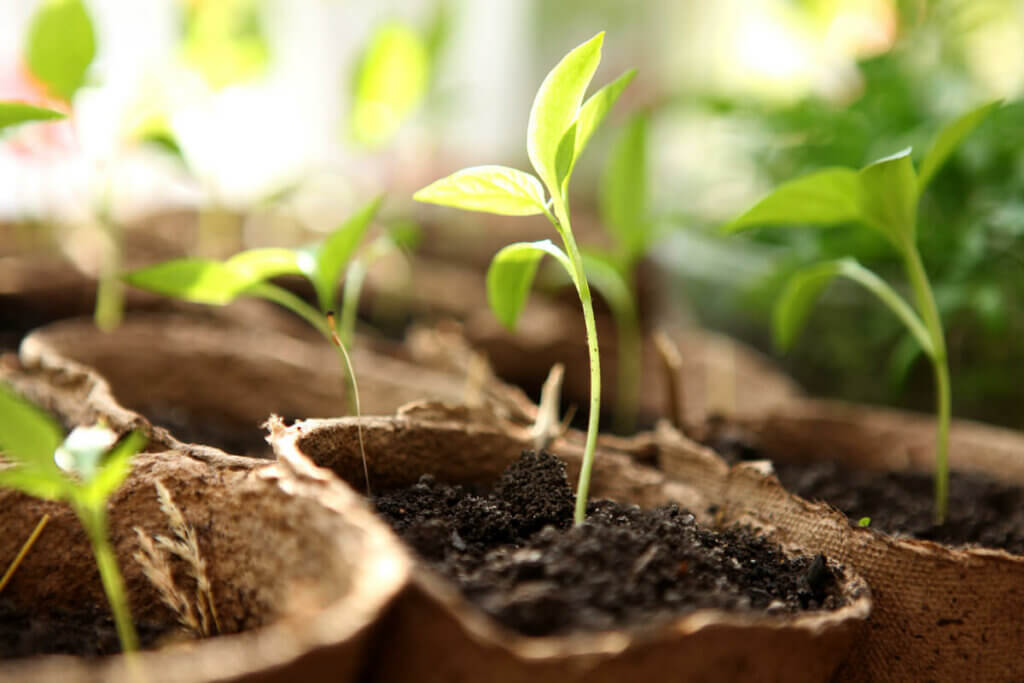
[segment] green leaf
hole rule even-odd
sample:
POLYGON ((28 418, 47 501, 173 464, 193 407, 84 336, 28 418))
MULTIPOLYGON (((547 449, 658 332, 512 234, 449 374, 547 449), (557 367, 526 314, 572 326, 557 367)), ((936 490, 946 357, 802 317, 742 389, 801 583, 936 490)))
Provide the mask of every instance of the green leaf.
POLYGON ((555 200, 562 199, 558 177, 556 160, 565 132, 576 119, 585 93, 600 61, 604 33, 602 32, 571 51, 549 72, 539 88, 530 112, 527 136, 527 147, 529 158, 535 170, 555 200))
POLYGON ((621 251, 630 260, 636 259, 646 251, 651 237, 651 224, 647 214, 648 200, 647 161, 646 157, 648 118, 643 114, 631 118, 616 141, 603 175, 600 197, 601 218, 604 225, 615 237, 621 251))
POLYGON ((414 200, 474 211, 488 212, 502 215, 523 216, 543 213, 545 204, 543 187, 538 179, 532 175, 512 168, 496 165, 486 165, 467 168, 434 182, 414 194, 414 200))
POLYGON ((429 80, 430 55, 428 46, 416 31, 400 23, 386 23, 376 30, 360 62, 356 79, 353 107, 350 119, 351 132, 356 141, 367 146, 379 146, 388 142, 421 103, 426 93, 429 80))
POLYGON ((834 225, 857 221, 862 218, 862 188, 858 172, 848 168, 830 168, 813 173, 783 184, 745 213, 723 227, 723 232, 730 233, 755 227, 777 225, 834 225))
POLYGON ((910 154, 911 150, 907 148, 898 153, 872 163, 859 172, 862 189, 862 212, 865 223, 879 231, 893 243, 901 253, 908 248, 914 248, 918 195, 918 185, 910 154))
POLYGON ((773 315, 774 340, 778 348, 785 350, 790 347, 803 328, 811 308, 827 285, 837 276, 842 276, 853 280, 877 296, 902 321, 921 347, 929 356, 933 355, 934 346, 924 325, 918 316, 902 297, 891 288, 886 282, 851 258, 817 263, 798 272, 791 278, 776 304, 773 315))
POLYGON ((55 449, 61 444, 63 437, 62 431, 54 420, 44 412, 19 396, 7 384, 0 383, 0 422, 3 426, 0 430, 0 450, 6 458, 14 462, 28 464, 60 473, 53 460, 55 449))
POLYGON ((137 270, 123 276, 125 282, 141 289, 188 301, 213 305, 226 305, 243 293, 245 289, 259 281, 247 279, 221 262, 201 259, 177 259, 137 270))
POLYGON ((147 439, 141 432, 133 431, 119 441, 104 459, 101 467, 97 473, 77 494, 80 501, 91 506, 102 505, 121 485, 130 473, 131 469, 131 460, 146 444, 147 439))
POLYGON ((509 245, 500 250, 493 258, 487 274, 487 292, 490 305, 497 318, 508 329, 513 330, 524 307, 541 258, 546 254, 553 256, 566 269, 575 285, 576 282, 569 259, 563 251, 549 240, 528 243, 522 242, 509 245))
POLYGON ((573 123, 566 131, 559 145, 555 160, 556 172, 556 179, 563 197, 567 192, 568 182, 575 161, 576 151, 575 146, 577 137, 576 133, 577 129, 577 124, 573 123))
POLYGON ((573 162, 573 167, 590 139, 620 95, 636 75, 636 69, 630 69, 615 80, 607 84, 591 96, 582 106, 578 114, 576 134, 575 151, 573 162))
POLYGON ((216 89, 257 78, 266 72, 270 61, 270 47, 263 21, 260 0, 217 0, 213 2, 198 2, 188 3, 185 10, 184 35, 182 54, 186 62, 200 73, 209 85, 216 89))
POLYGON ((96 53, 95 37, 92 22, 81 0, 47 0, 34 16, 29 30, 25 60, 32 74, 45 84, 52 95, 70 101, 75 93, 86 81, 86 73, 96 53))
POLYGON ((0 130, 23 123, 35 121, 46 121, 65 118, 65 114, 55 110, 14 101, 0 101, 0 130))
POLYGON ((225 261, 224 265, 242 279, 248 280, 253 282, 267 280, 281 275, 296 274, 304 274, 299 264, 299 256, 294 250, 279 248, 260 248, 240 252, 225 261))
POLYGON ((0 468, 0 488, 4 488, 17 490, 37 498, 49 500, 65 500, 72 495, 74 484, 56 467, 49 469, 34 466, 16 465, 8 468, 0 468))
POLYGON ((314 286, 322 312, 335 312, 337 292, 339 281, 353 255, 361 242, 384 200, 384 196, 380 195, 372 200, 333 231, 314 251, 315 260, 300 259, 303 270, 314 286))
POLYGON ((921 162, 918 183, 920 193, 924 190, 937 172, 944 164, 955 150, 961 145, 965 138, 993 112, 1003 104, 1000 99, 981 106, 966 113, 944 127, 939 133, 921 162))
POLYGON ((585 273, 588 281, 600 294, 605 300, 616 319, 629 323, 635 322, 637 315, 634 296, 628 283, 615 261, 604 254, 590 250, 583 250, 581 254, 585 273))

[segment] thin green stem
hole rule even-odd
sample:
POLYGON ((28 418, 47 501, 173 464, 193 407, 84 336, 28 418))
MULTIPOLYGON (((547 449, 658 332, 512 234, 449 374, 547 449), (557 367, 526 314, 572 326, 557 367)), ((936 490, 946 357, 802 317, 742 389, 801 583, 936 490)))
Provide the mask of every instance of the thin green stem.
POLYGON ((75 510, 90 540, 96 560, 102 584, 112 611, 122 650, 127 653, 138 649, 138 638, 132 622, 123 580, 117 564, 116 557, 108 539, 107 532, 106 514, 103 504, 99 506, 75 505, 75 510))
POLYGON ((555 216, 545 209, 545 213, 555 226, 563 241, 567 255, 573 268, 573 275, 583 311, 587 340, 591 379, 590 410, 582 464, 578 481, 574 519, 576 524, 582 523, 585 519, 591 475, 594 462, 599 425, 601 404, 601 381, 600 360, 596 325, 589 285, 583 266, 582 257, 572 233, 567 207, 564 202, 554 201, 555 216))
POLYGON ((941 320, 930 283, 916 248, 912 246, 903 250, 908 276, 918 309, 931 338, 933 347, 932 360, 935 378, 937 403, 937 431, 935 473, 935 504, 934 517, 937 524, 945 522, 948 504, 948 448, 951 417, 951 387, 947 353, 941 320))
POLYGON ((109 211, 109 201, 105 200, 97 215, 98 221, 108 238, 108 249, 100 268, 94 314, 94 322, 101 330, 109 332, 119 326, 123 318, 124 300, 124 285, 120 278, 120 272, 122 265, 122 243, 123 239, 120 228, 109 211))

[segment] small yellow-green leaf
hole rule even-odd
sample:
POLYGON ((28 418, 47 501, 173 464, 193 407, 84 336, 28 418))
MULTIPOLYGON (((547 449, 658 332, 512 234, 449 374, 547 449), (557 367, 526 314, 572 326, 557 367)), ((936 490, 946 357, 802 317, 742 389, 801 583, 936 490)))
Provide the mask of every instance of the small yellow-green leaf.
POLYGON ((58 425, 49 415, 16 394, 5 383, 0 383, 0 450, 5 458, 13 462, 28 464, 59 472, 53 461, 53 453, 63 440, 63 435, 58 425))
POLYGON ((731 233, 755 227, 778 225, 834 225, 862 220, 861 184, 857 171, 845 168, 830 168, 813 173, 783 184, 745 213, 723 227, 724 232, 731 233))
POLYGON ((564 197, 567 192, 568 183, 575 160, 576 152, 575 146, 577 138, 577 126, 574 122, 566 131, 559 146, 556 156, 555 163, 556 169, 556 180, 564 197))
POLYGON ((315 272, 306 273, 314 285, 321 309, 324 313, 335 310, 336 299, 339 280, 377 213, 385 197, 380 195, 369 202, 332 232, 316 251, 315 272))
POLYGON ((218 0, 206 2, 188 2, 185 14, 185 32, 183 44, 183 55, 186 62, 195 68, 213 88, 220 88, 259 77, 266 72, 270 61, 270 48, 261 14, 261 0, 218 0))
POLYGON ((31 105, 23 102, 11 101, 0 101, 0 130, 23 123, 38 121, 47 121, 65 118, 63 113, 52 109, 31 105))
POLYGON ((298 256, 294 250, 280 248, 260 248, 241 252, 231 257, 223 264, 242 278, 253 282, 265 280, 282 275, 293 274, 304 274, 299 265, 298 256))
POLYGON ((487 291, 489 304, 499 321, 510 330, 514 329, 528 297, 541 258, 546 254, 553 256, 566 270, 575 284, 571 266, 567 257, 563 251, 549 240, 528 243, 524 242, 509 245, 500 250, 493 258, 487 274, 487 291))
POLYGON ((559 148, 566 131, 576 119, 584 96, 600 61, 604 33, 602 32, 571 51, 548 73, 537 92, 530 112, 527 135, 527 149, 529 158, 538 175, 556 200, 561 200, 556 161, 559 148))
POLYGON ((918 193, 917 181, 910 155, 911 150, 907 148, 898 153, 874 162, 861 170, 859 174, 862 187, 862 210, 864 222, 886 236, 901 252, 908 248, 912 248, 915 240, 918 193))
POLYGON ((356 141, 367 146, 379 146, 388 142, 421 103, 427 91, 430 59, 429 49, 424 39, 413 29, 403 24, 392 22, 381 25, 375 32, 360 62, 356 79, 353 105, 350 121, 351 132, 356 141))
POLYGON ((213 305, 226 305, 239 296, 245 289, 259 281, 244 277, 224 264, 216 261, 200 259, 180 259, 166 262, 134 271, 123 276, 125 281, 135 287, 160 294, 188 301, 213 305))
POLYGON ((784 351, 789 349, 804 327, 811 309, 821 294, 839 272, 841 264, 837 261, 830 261, 815 265, 798 272, 790 279, 776 303, 773 313, 773 325, 774 341, 777 348, 784 351))
POLYGON ((602 178, 600 205, 602 222, 607 230, 612 233, 624 257, 631 260, 638 258, 646 251, 650 241, 652 224, 648 216, 647 158, 646 154, 648 121, 646 115, 638 115, 631 118, 614 144, 602 178))
POLYGON ((545 205, 543 188, 537 178, 530 174, 508 167, 496 165, 486 165, 467 168, 434 182, 414 194, 414 200, 474 211, 479 211, 503 215, 524 216, 542 213, 545 205))
POLYGON ((937 172, 971 132, 987 118, 990 114, 1001 106, 1002 100, 996 100, 969 111, 944 127, 939 133, 926 154, 920 165, 918 185, 920 192, 924 190, 937 172))
POLYGON ((96 49, 93 24, 81 0, 46 0, 34 16, 29 30, 25 60, 32 74, 45 84, 50 94, 70 102, 75 92, 86 82, 86 73, 95 55, 96 49))

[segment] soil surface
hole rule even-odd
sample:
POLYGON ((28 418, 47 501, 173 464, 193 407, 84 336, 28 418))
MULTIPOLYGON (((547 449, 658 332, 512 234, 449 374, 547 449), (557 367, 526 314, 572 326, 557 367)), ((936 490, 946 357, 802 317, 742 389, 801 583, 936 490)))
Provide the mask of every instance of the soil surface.
POLYGON ((468 599, 508 627, 531 637, 662 622, 701 608, 713 608, 791 613, 804 609, 836 608, 841 605, 836 570, 822 556, 789 558, 777 546, 741 527, 718 532, 699 527, 690 513, 674 505, 647 510, 603 500, 589 503, 587 522, 574 527, 572 520, 574 500, 563 463, 549 454, 525 452, 519 461, 508 468, 490 493, 439 483, 425 474, 416 485, 375 498, 378 511, 429 566, 457 584, 468 599))
MULTIPOLYGON (((886 532, 953 545, 977 545, 1005 550, 1014 554, 1024 554, 1024 489, 981 474, 955 471, 950 473, 948 514, 945 524, 934 525, 934 479, 930 473, 876 471, 851 468, 826 459, 811 463, 794 463, 773 459, 773 466, 780 481, 786 489, 808 500, 822 500, 841 510, 855 524, 865 517, 870 518, 870 527, 886 532)), ((730 462, 771 458, 762 453, 752 441, 738 434, 720 434, 706 443, 730 462)))
MULTIPOLYGON (((85 610, 38 609, 29 611, 16 608, 0 597, 0 660, 48 654, 64 654, 91 657, 120 653, 121 648, 110 612, 97 609, 85 610)), ((163 625, 135 623, 142 649, 156 646, 163 637, 176 629, 163 625)))

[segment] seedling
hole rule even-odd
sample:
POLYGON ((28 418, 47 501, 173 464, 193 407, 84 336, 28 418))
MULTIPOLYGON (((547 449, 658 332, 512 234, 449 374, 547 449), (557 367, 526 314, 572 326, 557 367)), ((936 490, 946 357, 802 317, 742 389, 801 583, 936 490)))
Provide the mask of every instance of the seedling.
POLYGON ((27 103, 15 101, 0 101, 0 134, 9 127, 16 126, 25 123, 57 120, 65 117, 64 113, 48 108, 35 106, 27 103))
POLYGON ((855 223, 882 234, 902 257, 913 296, 913 306, 882 279, 850 257, 815 264, 795 274, 776 303, 773 320, 775 341, 780 348, 789 348, 801 330, 816 299, 835 276, 844 276, 862 285, 879 298, 902 321, 934 367, 937 407, 937 437, 935 457, 935 522, 941 524, 946 518, 948 495, 948 441, 951 412, 951 389, 944 333, 932 289, 916 245, 918 200, 935 174, 962 141, 1001 103, 994 102, 970 111, 946 126, 926 153, 916 173, 908 149, 879 160, 858 171, 850 168, 830 168, 787 182, 723 229, 728 233, 765 225, 830 225, 855 223))
POLYGON ((494 165, 470 167, 435 182, 413 195, 416 200, 464 209, 513 216, 545 215, 560 235, 565 250, 548 240, 529 243, 521 242, 506 246, 495 255, 487 275, 488 300, 497 317, 507 327, 513 330, 525 303, 540 260, 548 253, 566 270, 579 296, 585 323, 591 375, 590 411, 583 459, 576 496, 575 522, 583 522, 599 426, 601 384, 599 351, 592 301, 584 261, 571 229, 568 188, 574 166, 593 133, 636 72, 632 69, 602 88, 584 102, 583 97, 600 62, 603 32, 569 52, 547 75, 537 93, 530 112, 527 135, 527 153, 538 177, 509 167, 494 165))
POLYGON ((144 446, 145 438, 140 432, 133 432, 118 441, 118 435, 102 424, 90 427, 77 427, 65 439, 57 424, 49 417, 16 395, 6 385, 0 385, 0 422, 5 426, 0 435, 0 451, 14 465, 0 470, 0 486, 19 490, 37 498, 69 502, 86 531, 92 547, 104 589, 111 607, 122 648, 126 653, 138 649, 138 639, 132 623, 123 581, 108 536, 106 510, 107 500, 120 486, 130 472, 130 458, 144 446))
MULTIPOLYGON (((360 415, 358 385, 347 347, 351 345, 358 293, 345 295, 343 309, 340 324, 335 319, 338 284, 346 267, 359 261, 355 254, 383 200, 379 197, 370 202, 330 234, 322 243, 297 249, 263 248, 243 251, 223 261, 195 258, 177 259, 134 271, 124 276, 125 281, 136 287, 174 298, 211 305, 226 305, 242 296, 253 296, 272 301, 300 316, 321 333, 338 351, 349 382, 349 396, 354 414, 360 415), (306 277, 313 286, 319 306, 319 310, 300 297, 269 281, 281 275, 298 275, 306 277)), ((361 286, 361 276, 354 285, 361 286)))

